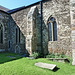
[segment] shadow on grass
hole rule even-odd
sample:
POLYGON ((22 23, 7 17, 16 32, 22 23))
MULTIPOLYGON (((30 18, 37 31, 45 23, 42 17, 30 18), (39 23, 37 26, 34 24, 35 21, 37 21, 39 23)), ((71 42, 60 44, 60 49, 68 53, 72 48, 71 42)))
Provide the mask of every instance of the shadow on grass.
POLYGON ((4 53, 0 53, 0 64, 1 64, 12 61, 17 60, 23 58, 23 57, 18 54, 12 54, 4 53), (12 58, 13 57, 15 58, 12 58))
POLYGON ((61 68, 56 67, 51 71, 55 72, 59 70, 61 68))
POLYGON ((23 58, 22 57, 18 58, 12 59, 0 61, 0 64, 2 64, 12 61, 17 60, 23 58))

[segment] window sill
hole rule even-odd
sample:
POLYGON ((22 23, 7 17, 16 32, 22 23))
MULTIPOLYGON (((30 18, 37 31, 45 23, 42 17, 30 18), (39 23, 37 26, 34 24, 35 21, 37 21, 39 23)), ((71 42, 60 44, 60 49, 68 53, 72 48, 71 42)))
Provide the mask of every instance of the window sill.
POLYGON ((56 41, 47 41, 50 42, 58 42, 56 41))
POLYGON ((57 43, 57 41, 48 41, 48 44, 57 43))

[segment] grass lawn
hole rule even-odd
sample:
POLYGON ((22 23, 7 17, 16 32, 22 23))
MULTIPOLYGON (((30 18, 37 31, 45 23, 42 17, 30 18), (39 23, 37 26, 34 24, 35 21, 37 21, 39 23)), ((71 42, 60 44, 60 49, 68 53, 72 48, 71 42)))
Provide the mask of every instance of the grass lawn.
POLYGON ((72 64, 65 63, 53 62, 44 58, 34 59, 32 60, 24 57, 22 58, 16 54, 8 53, 0 53, 0 75, 75 75, 75 66, 70 65, 72 64), (53 64, 56 64, 59 69, 56 71, 55 72, 50 70, 41 68, 39 67, 34 66, 34 64, 37 62, 41 62, 53 64), (17 58, 11 58, 8 56, 12 56, 17 58))

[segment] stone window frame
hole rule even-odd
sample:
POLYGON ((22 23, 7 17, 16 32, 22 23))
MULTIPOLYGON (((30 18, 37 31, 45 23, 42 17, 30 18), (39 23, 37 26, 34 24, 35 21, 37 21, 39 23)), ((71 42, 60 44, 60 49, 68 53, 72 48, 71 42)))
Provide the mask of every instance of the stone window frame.
POLYGON ((54 17, 50 16, 48 19, 47 23, 48 27, 48 39, 49 41, 57 41, 57 26, 56 19, 54 17), (52 30, 52 36, 51 34, 52 38, 51 40, 49 38, 50 38, 49 35, 49 22, 51 25, 51 30, 52 28, 51 32, 52 30), (56 39, 54 39, 55 35, 54 34, 54 28, 53 27, 54 23, 53 25, 54 21, 56 24, 56 39), (51 19, 52 18, 55 20, 51 21, 51 19))
POLYGON ((1 22, 0 24, 2 27, 2 36, 1 40, 2 40, 0 43, 1 44, 5 43, 4 42, 4 26, 1 22))
POLYGON ((16 44, 20 43, 20 28, 18 27, 16 27, 15 32, 15 37, 16 41, 15 39, 16 43, 16 44))

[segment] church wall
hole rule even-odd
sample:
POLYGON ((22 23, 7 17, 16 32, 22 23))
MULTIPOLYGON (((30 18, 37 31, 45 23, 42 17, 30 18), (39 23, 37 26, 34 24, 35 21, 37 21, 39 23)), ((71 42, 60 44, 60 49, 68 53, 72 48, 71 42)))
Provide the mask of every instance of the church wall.
POLYGON ((0 51, 2 51, 6 50, 7 52, 8 48, 8 31, 9 19, 9 15, 5 13, 0 11, 0 23, 2 26, 2 35, 3 39, 2 37, 3 41, 4 42, 0 43, 0 51))
MULTIPOLYGON (((10 32, 10 41, 12 41, 10 42, 11 43, 11 48, 9 49, 10 52, 12 50, 12 52, 15 52, 15 46, 18 45, 20 47, 20 51, 22 51, 22 49, 23 49, 23 52, 25 51, 25 52, 29 52, 30 53, 29 51, 27 51, 27 49, 26 49, 26 44, 28 44, 29 45, 30 43, 27 43, 27 39, 26 39, 28 35, 28 32, 27 31, 28 29, 27 29, 27 26, 29 22, 29 20, 27 19, 28 13, 30 11, 31 7, 22 10, 15 13, 11 14, 11 17, 10 17, 10 31, 9 32, 10 32), (18 26, 18 28, 20 28, 20 30, 22 34, 22 36, 21 36, 21 43, 18 44, 15 43, 16 40, 15 40, 15 28, 16 28, 16 26, 18 26), (24 44, 25 44, 25 47, 23 48, 24 44), (20 46, 21 45, 21 43, 23 44, 22 46, 20 46)), ((32 21, 33 22, 32 24, 31 27, 33 27, 33 35, 32 35, 32 41, 34 40, 35 43, 37 39, 37 42, 36 45, 37 45, 36 49, 35 49, 35 46, 33 46, 33 48, 32 48, 33 50, 32 50, 34 52, 34 51, 38 51, 41 50, 41 46, 40 46, 41 45, 41 38, 40 37, 41 37, 41 33, 40 33, 41 31, 40 31, 40 16, 39 16, 39 10, 34 11, 35 14, 33 14, 33 17, 36 17, 37 19, 34 20, 32 19, 33 21, 32 21), (35 30, 37 34, 39 34, 39 35, 37 35, 34 33, 35 30), (36 11, 38 11, 38 13, 36 14, 36 11), (35 25, 34 23, 36 23, 35 25), (34 28, 34 27, 36 27, 34 28), (33 25, 34 25, 34 26, 33 25), (37 28, 37 29, 36 28, 37 28), (35 50, 34 50, 35 49, 35 50)), ((36 5, 37 7, 40 8, 40 5, 36 5)), ((35 44, 32 42, 32 45, 35 45, 35 44)), ((31 30, 31 28, 30 29, 31 30)), ((32 6, 33 7, 33 6, 32 6)))
POLYGON ((47 45, 47 41, 48 43, 48 51, 51 53, 63 53, 67 55, 71 55, 72 51, 71 36, 71 26, 70 21, 71 23, 70 18, 70 0, 50 0, 48 1, 43 3, 43 44, 44 52, 47 48, 46 49, 47 45), (56 20, 57 24, 57 41, 48 41, 48 28, 47 21, 48 19, 52 14, 52 18, 53 16, 56 20))
MULTIPOLYGON (((52 53, 63 53, 70 56, 72 52, 71 36, 71 26, 70 22, 71 24, 70 19, 70 0, 60 0, 62 1, 58 0, 49 0, 45 2, 43 2, 43 9, 42 7, 43 13, 42 15, 43 17, 42 21, 43 25, 42 32, 43 34, 42 39, 43 37, 43 42, 42 40, 44 53, 45 54, 49 53, 47 52, 52 53), (48 19, 51 15, 56 19, 57 27, 57 41, 48 41, 48 27, 47 23, 48 19)), ((21 32, 23 35, 22 37, 21 35, 21 40, 23 45, 21 47, 20 45, 22 44, 18 44, 18 45, 21 49, 23 48, 23 52, 26 47, 26 38, 28 34, 27 33, 27 27, 28 23, 27 25, 28 22, 27 17, 28 13, 33 6, 30 7, 25 9, 24 9, 15 13, 11 14, 10 27, 11 31, 9 31, 13 34, 10 35, 10 39, 12 39, 11 46, 14 48, 10 48, 14 50, 11 51, 15 50, 14 47, 14 46, 16 46, 14 39, 15 41, 15 29, 17 25, 19 27, 21 32), (25 47, 24 49, 23 46, 25 43, 25 47)), ((37 39, 36 38, 37 44, 36 42, 37 46, 37 49, 34 51, 38 51, 41 52, 41 31, 40 16, 40 4, 36 4, 38 5, 34 5, 38 8, 38 11, 35 23, 37 23, 33 25, 36 25, 36 37, 37 39)), ((33 32, 35 30, 34 28, 33 32)))
MULTIPOLYGON (((28 10, 23 10, 18 12, 17 12, 13 14, 11 14, 10 21, 10 32, 9 30, 10 34, 10 43, 11 45, 9 50, 11 51, 12 49, 12 52, 19 53, 26 53, 27 51, 25 49, 26 44, 25 46, 26 41, 25 43, 26 36, 26 32, 27 28, 26 30, 27 26, 26 27, 27 19, 27 12, 24 12, 28 10), (16 44, 16 27, 19 31, 20 30, 20 42, 19 41, 17 43, 16 44)), ((18 40, 19 40, 18 38, 19 37, 18 35, 17 37, 18 40)), ((19 33, 17 33, 18 34, 19 35, 19 33)))
POLYGON ((31 8, 27 15, 27 30, 26 43, 26 48, 29 53, 30 54, 31 54, 37 50, 37 40, 38 42, 37 37, 37 20, 38 14, 38 10, 36 6, 35 6, 31 7, 31 8))

